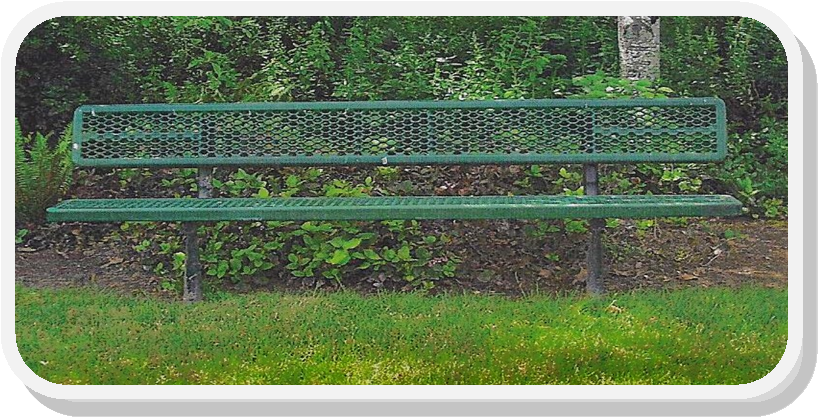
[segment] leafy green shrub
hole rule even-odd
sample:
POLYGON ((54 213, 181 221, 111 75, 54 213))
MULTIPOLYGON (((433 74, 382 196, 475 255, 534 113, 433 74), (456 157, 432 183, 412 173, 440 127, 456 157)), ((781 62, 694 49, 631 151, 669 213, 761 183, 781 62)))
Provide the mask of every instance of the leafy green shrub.
POLYGON ((19 219, 28 222, 40 222, 44 220, 46 208, 54 204, 63 196, 71 182, 73 165, 71 159, 71 127, 69 126, 52 147, 49 143, 49 135, 43 135, 39 133, 32 135, 23 135, 18 122, 15 118, 15 213, 19 219))
MULTIPOLYGON (((288 276, 310 283, 323 284, 322 279, 330 280, 340 285, 352 278, 366 279, 376 287, 388 284, 409 285, 426 289, 434 287, 436 281, 454 276, 459 260, 445 249, 450 239, 446 234, 437 236, 423 233, 417 221, 386 221, 378 223, 344 222, 289 222, 267 221, 239 224, 232 222, 219 222, 214 225, 201 227, 200 232, 204 237, 200 256, 205 275, 219 280, 226 279, 235 284, 250 279, 266 281, 273 277, 288 276)), ((124 223, 121 230, 138 252, 152 254, 153 271, 179 286, 184 270, 184 255, 178 230, 153 223, 124 223)))
POLYGON ((29 234, 29 230, 24 228, 16 230, 15 235, 15 245, 24 243, 24 238, 29 234))
MULTIPOLYGON (((418 221, 351 222, 345 221, 316 221, 308 222, 261 221, 257 222, 219 222, 202 226, 199 230, 202 241, 200 256, 204 272, 215 283, 225 280, 235 284, 250 282, 269 282, 271 278, 288 276, 310 285, 320 285, 328 280, 340 285, 351 279, 364 279, 377 288, 388 284, 428 289, 434 287, 437 281, 454 276, 459 260, 446 248, 451 239, 445 234, 425 232, 418 221)), ((310 168, 293 173, 239 170, 227 173, 217 171, 213 186, 219 195, 235 197, 286 198, 297 195, 334 197, 369 196, 375 187, 374 179, 369 175, 360 184, 349 179, 325 178, 323 169, 310 168)), ((132 244, 136 251, 147 255, 150 266, 156 274, 165 277, 165 288, 180 288, 185 260, 178 225, 147 222, 127 222, 120 227, 119 236, 132 244)), ((161 185, 165 192, 179 194, 179 190, 190 192, 192 177, 188 169, 175 171, 173 179, 163 181, 161 185)), ((128 177, 138 181, 137 175, 128 177)))
POLYGON ((725 181, 724 187, 741 200, 751 215, 775 218, 787 217, 786 201, 788 188, 788 165, 787 124, 768 119, 762 122, 766 125, 758 132, 749 132, 731 135, 728 142, 728 157, 724 164, 719 164, 711 168, 710 174, 725 181))
POLYGON ((669 94, 674 94, 673 90, 667 87, 658 86, 650 80, 633 80, 625 79, 608 75, 602 72, 573 78, 574 91, 568 93, 568 98, 600 99, 604 98, 608 99, 631 98, 667 98, 669 94))

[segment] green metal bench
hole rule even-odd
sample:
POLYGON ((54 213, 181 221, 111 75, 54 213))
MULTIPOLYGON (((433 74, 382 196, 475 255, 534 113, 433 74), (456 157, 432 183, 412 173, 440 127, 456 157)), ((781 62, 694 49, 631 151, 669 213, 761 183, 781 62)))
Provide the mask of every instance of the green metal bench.
POLYGON ((590 218, 587 285, 590 292, 602 292, 602 257, 601 234, 605 218, 629 218, 693 216, 728 216, 741 214, 741 203, 729 195, 598 195, 598 164, 650 162, 706 162, 723 160, 727 152, 724 102, 714 98, 689 99, 615 100, 418 101, 137 105, 85 105, 75 111, 73 157, 76 165, 96 167, 198 167, 199 199, 81 199, 64 201, 46 211, 49 222, 184 221, 187 257, 184 297, 190 302, 201 298, 201 271, 195 222, 217 221, 304 220, 495 219, 590 218), (213 167, 361 165, 546 164, 551 163, 584 164, 585 196, 514 196, 322 198, 213 198, 211 182, 213 167))

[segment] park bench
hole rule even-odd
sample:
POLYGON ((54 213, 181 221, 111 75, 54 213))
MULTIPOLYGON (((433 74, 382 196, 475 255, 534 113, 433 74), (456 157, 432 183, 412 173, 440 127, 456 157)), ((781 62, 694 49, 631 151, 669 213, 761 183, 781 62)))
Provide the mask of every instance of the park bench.
POLYGON ((55 222, 101 222, 156 221, 183 222, 186 255, 185 301, 201 300, 201 270, 196 232, 198 222, 284 220, 294 221, 339 220, 466 219, 530 219, 579 218, 590 219, 587 289, 594 294, 602 292, 602 253, 601 236, 605 218, 709 217, 739 215, 742 204, 729 195, 598 195, 598 165, 647 162, 684 163, 719 161, 727 155, 724 102, 715 98, 684 99, 453 101, 415 101, 199 104, 87 105, 75 110, 73 160, 77 166, 155 168, 198 167, 198 198, 71 199, 48 209, 47 220, 55 222), (480 196, 229 198, 214 198, 211 182, 214 167, 355 165, 368 166, 490 164, 555 164, 583 164, 585 196, 480 196))

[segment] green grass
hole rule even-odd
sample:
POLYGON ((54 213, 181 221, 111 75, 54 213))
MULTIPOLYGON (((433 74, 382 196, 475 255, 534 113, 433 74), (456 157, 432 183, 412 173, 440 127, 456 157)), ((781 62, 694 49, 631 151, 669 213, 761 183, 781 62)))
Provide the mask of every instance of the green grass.
POLYGON ((787 291, 749 286, 742 289, 694 289, 669 292, 643 292, 593 299, 579 297, 511 299, 487 296, 449 296, 429 297, 417 294, 389 294, 366 297, 351 293, 312 295, 259 294, 227 295, 195 305, 121 296, 88 289, 47 290, 16 287, 16 329, 18 349, 28 366, 44 379, 61 384, 742 384, 762 378, 778 364, 787 343, 787 291))

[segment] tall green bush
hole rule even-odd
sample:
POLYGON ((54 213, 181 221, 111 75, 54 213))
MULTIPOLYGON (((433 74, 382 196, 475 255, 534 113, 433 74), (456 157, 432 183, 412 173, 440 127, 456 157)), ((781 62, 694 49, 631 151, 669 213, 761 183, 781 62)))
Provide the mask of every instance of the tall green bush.
POLYGON ((31 135, 24 135, 21 130, 19 122, 15 118, 15 212, 19 221, 35 223, 44 221, 46 208, 57 202, 64 194, 71 183, 73 165, 71 159, 71 129, 70 125, 52 146, 49 136, 38 133, 31 135))

